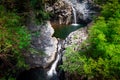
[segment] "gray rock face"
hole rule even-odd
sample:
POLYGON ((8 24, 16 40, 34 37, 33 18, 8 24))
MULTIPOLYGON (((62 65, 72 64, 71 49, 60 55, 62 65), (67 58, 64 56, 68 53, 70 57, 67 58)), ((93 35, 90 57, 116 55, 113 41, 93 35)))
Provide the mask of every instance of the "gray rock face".
POLYGON ((43 67, 45 68, 49 66, 54 60, 56 55, 57 49, 58 40, 54 37, 52 37, 52 36, 54 32, 54 30, 51 26, 50 22, 49 21, 44 25, 33 27, 37 29, 32 29, 32 39, 31 44, 30 53, 24 55, 26 55, 26 60, 28 64, 30 64, 31 67, 43 67))
MULTIPOLYGON (((67 48, 70 47, 71 47, 72 50, 70 51, 76 51, 80 50, 80 47, 81 43, 82 43, 87 39, 88 35, 87 31, 87 27, 83 27, 85 28, 81 28, 73 32, 71 32, 65 40, 64 43, 64 47, 65 51, 64 49, 62 53, 65 54, 67 48)), ((67 57, 63 55, 62 59, 64 64, 64 61, 65 63, 66 58, 67 57)))
POLYGON ((78 47, 81 43, 87 39, 88 35, 87 31, 87 27, 83 27, 85 28, 81 28, 73 32, 71 32, 65 40, 64 45, 65 48, 75 45, 75 48, 79 48, 78 47))
POLYGON ((54 16, 55 20, 59 21, 59 24, 69 24, 71 21, 72 13, 72 9, 71 5, 67 3, 63 0, 61 0, 57 1, 53 6, 48 6, 46 9, 46 11, 51 12, 54 16))
POLYGON ((68 24, 74 22, 73 19, 74 18, 73 13, 72 6, 75 10, 76 14, 76 19, 78 23, 81 23, 86 24, 92 21, 94 17, 92 16, 96 16, 99 14, 97 13, 99 9, 97 7, 93 1, 94 0, 59 0, 52 6, 48 6, 46 7, 46 11, 47 11, 53 14, 53 17, 51 19, 54 21, 58 21, 60 25, 61 24, 68 24))

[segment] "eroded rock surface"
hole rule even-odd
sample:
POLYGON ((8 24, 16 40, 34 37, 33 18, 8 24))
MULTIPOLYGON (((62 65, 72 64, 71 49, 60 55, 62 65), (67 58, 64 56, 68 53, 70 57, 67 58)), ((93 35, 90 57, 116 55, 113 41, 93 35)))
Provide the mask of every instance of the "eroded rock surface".
POLYGON ((48 6, 46 9, 46 11, 50 12, 54 15, 52 19, 59 21, 59 24, 69 24, 71 21, 72 13, 72 9, 71 5, 67 3, 63 0, 61 0, 57 1, 53 6, 48 6))
MULTIPOLYGON (((82 49, 79 47, 83 45, 81 45, 86 39, 87 41, 88 35, 88 27, 84 27, 82 28, 81 28, 73 32, 71 32, 65 40, 64 43, 64 49, 62 53, 65 54, 68 47, 69 48, 70 46, 71 50, 72 51, 78 51, 82 49)), ((63 64, 66 60, 66 56, 64 54, 62 58, 63 62, 63 64)))
POLYGON ((46 8, 46 12, 47 11, 53 14, 52 18, 51 16, 52 21, 58 21, 60 25, 61 24, 68 24, 74 22, 73 17, 74 19, 73 12, 74 12, 72 8, 73 7, 76 13, 76 15, 77 23, 86 24, 90 23, 93 19, 94 17, 92 16, 97 16, 100 9, 98 8, 92 0, 59 0, 55 3, 53 4, 55 5, 49 6, 49 4, 46 8))
POLYGON ((37 29, 32 29, 31 34, 32 34, 32 38, 30 52, 24 55, 26 55, 26 60, 28 64, 30 64, 31 67, 42 67, 46 68, 47 67, 55 60, 57 49, 58 40, 54 37, 52 37, 52 36, 54 32, 54 30, 51 26, 50 22, 48 21, 47 23, 40 26, 32 27, 37 29))
POLYGON ((73 32, 71 32, 65 40, 64 45, 65 48, 75 45, 75 48, 79 48, 77 47, 80 46, 81 43, 87 39, 88 35, 87 31, 87 27, 82 27, 84 28, 81 28, 73 32))

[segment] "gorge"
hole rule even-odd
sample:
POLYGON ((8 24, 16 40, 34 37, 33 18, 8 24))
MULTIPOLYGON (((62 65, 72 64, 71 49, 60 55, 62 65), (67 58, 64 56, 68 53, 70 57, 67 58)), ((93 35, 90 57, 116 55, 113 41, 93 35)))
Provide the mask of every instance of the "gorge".
MULTIPOLYGON (((31 47, 31 48, 36 51, 31 51, 34 53, 30 53, 26 56, 27 63, 31 65, 33 68, 33 70, 32 68, 28 74, 27 71, 25 75, 21 75, 25 73, 23 73, 22 72, 18 79, 19 80, 27 80, 25 79, 34 80, 30 77, 26 75, 30 75, 39 76, 34 79, 36 80, 65 80, 63 76, 60 76, 64 74, 64 72, 60 72, 61 70, 59 72, 58 67, 62 64, 58 64, 59 61, 61 63, 63 55, 64 55, 65 51, 65 49, 69 46, 75 45, 73 44, 79 45, 85 40, 87 39, 87 28, 83 26, 88 24, 82 24, 78 22, 78 18, 84 20, 90 19, 90 15, 88 15, 90 10, 86 7, 88 2, 85 1, 81 2, 76 1, 78 0, 71 1, 73 0, 67 1, 65 0, 61 1, 61 0, 57 2, 56 1, 55 6, 51 7, 52 12, 54 11, 56 13, 53 13, 56 16, 61 16, 61 19, 57 19, 59 20, 59 25, 55 25, 56 27, 53 25, 53 29, 51 23, 48 21, 44 24, 40 26, 35 26, 37 27, 32 28, 32 31, 31 29, 33 35, 32 39, 33 39, 31 47), (65 10, 67 5, 69 5, 69 9, 71 6, 71 8, 70 12, 65 10), (34 71, 34 67, 43 67, 41 68, 43 69, 38 69, 37 73, 35 68, 35 73, 34 71), (67 19, 69 19, 72 21, 66 21, 65 24, 63 23, 65 18, 67 19), (42 51, 43 54, 45 53, 45 55, 39 55, 38 53, 41 53, 38 51, 42 51), (43 79, 41 75, 40 79, 39 78, 40 75, 37 75, 42 73, 46 73, 44 74, 43 75, 43 79), (38 31, 38 36, 34 35, 36 31, 37 33, 38 31), (64 6, 63 10, 62 8, 61 10, 61 6, 64 6), (69 22, 71 22, 72 23, 68 25, 69 22), (61 37, 62 34, 65 37, 61 37), (70 14, 70 16, 68 16, 69 12, 70 14), (70 19, 69 17, 71 16, 72 18, 70 19), (53 37, 53 33, 54 35, 56 37, 53 37), (63 26, 60 25, 62 24, 63 26), (79 8, 80 6, 80 10, 79 8), (54 31, 55 28, 55 32, 54 31), (35 53, 33 52, 37 52, 35 53), (67 15, 67 18, 66 17, 67 15), (64 20, 61 20, 62 19, 64 20), (64 27, 65 26, 67 27, 64 27), (63 32, 64 31, 66 32, 63 32), (74 38, 75 37, 77 38, 74 38), (59 39, 60 38, 62 39, 59 39)), ((50 9, 50 7, 48 7, 47 10, 48 12, 50 9)), ((77 49, 77 46, 76 47, 77 49)))
MULTIPOLYGON (((66 53, 68 48, 74 46, 72 45, 76 45, 73 49, 74 51, 79 50, 78 47, 87 39, 88 35, 88 30, 89 24, 91 24, 93 18, 96 14, 94 10, 90 9, 94 7, 93 5, 94 5, 91 0, 55 0, 52 4, 50 0, 37 0, 25 1, 27 2, 21 1, 24 3, 19 3, 15 1, 9 0, 11 1, 6 1, 2 0, 1 2, 0 0, 0 4, 4 5, 6 9, 6 12, 12 12, 8 14, 8 18, 4 17, 3 15, 3 19, 0 19, 0 27, 1 29, 1 25, 7 27, 5 26, 14 26, 17 28, 19 28, 15 26, 22 26, 22 28, 25 28, 28 32, 23 31, 15 28, 13 31, 11 27, 8 27, 12 30, 8 30, 8 33, 9 32, 13 35, 17 36, 20 32, 19 38, 21 40, 17 40, 17 38, 13 37, 13 42, 15 39, 17 43, 11 44, 12 42, 11 38, 7 38, 5 34, 4 36, 8 39, 10 39, 10 40, 9 44, 5 49, 3 45, 0 45, 1 49, 3 49, 1 52, 7 50, 10 52, 5 52, 11 57, 7 59, 14 60, 16 61, 11 61, 9 62, 16 66, 14 67, 9 70, 10 65, 12 64, 8 64, 8 71, 12 75, 6 74, 7 78, 3 76, 3 80, 8 78, 12 79, 13 76, 17 80, 67 80, 67 72, 62 69, 61 65, 64 64, 67 59, 67 58, 64 54, 66 53), (11 56, 12 52, 18 58, 12 59, 13 56, 11 56), (22 21, 20 23, 22 24, 18 25, 18 20, 22 21), (14 13, 15 11, 18 16, 19 14, 18 18, 14 13), (6 21, 6 24, 10 23, 8 24, 10 25, 3 25, 6 21), (11 16, 12 13, 12 16, 15 16, 12 20, 11 16), (19 33, 14 33, 14 30, 15 30, 19 33), (24 34, 27 33, 31 35, 24 34), (19 51, 15 51, 13 50, 18 50, 19 51), (25 59, 25 63, 23 63, 24 61, 25 59), (15 71, 13 70, 15 67, 15 71), (40 2, 42 3, 37 3, 40 2), (7 3, 9 4, 4 4, 7 3), (20 54, 22 55, 17 55, 20 54)), ((2 59, 4 63, 8 63, 1 58, 1 54, 0 57, 0 62, 2 59)), ((6 43, 8 41, 2 37, 4 39, 0 39, 0 41, 5 40, 6 43)), ((4 13, 0 12, 0 18, 4 13)), ((0 69, 4 67, 3 63, 0 67, 0 69)), ((0 10, 2 9, 0 5, 0 10)), ((7 30, 6 28, 5 31, 7 31, 7 30)), ((5 59, 6 61, 6 56, 5 59)))
POLYGON ((120 55, 120 0, 0 0, 0 80, 120 80, 120 59, 119 61, 120 55))

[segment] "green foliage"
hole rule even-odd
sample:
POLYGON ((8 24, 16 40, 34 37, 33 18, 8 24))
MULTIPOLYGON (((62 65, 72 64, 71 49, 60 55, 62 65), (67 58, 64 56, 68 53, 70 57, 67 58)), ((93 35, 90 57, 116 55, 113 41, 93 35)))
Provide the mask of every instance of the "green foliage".
POLYGON ((28 16, 32 14, 33 15, 34 14, 35 15, 34 20, 37 22, 35 23, 40 23, 44 21, 44 20, 48 20, 49 18, 49 12, 48 14, 45 10, 45 4, 46 4, 45 0, 20 0, 22 1, 16 0, 1 0, 0 3, 0 5, 3 5, 6 9, 8 11, 12 11, 19 14, 19 16, 20 14, 23 19, 22 20, 25 24, 26 22, 26 20, 25 19, 29 17, 32 18, 34 17, 28 16), (32 12, 34 13, 31 13, 32 12))
POLYGON ((38 23, 38 24, 44 21, 44 20, 48 20, 50 17, 49 16, 50 14, 43 10, 37 10, 35 11, 36 15, 36 23, 38 23))
MULTIPOLYGON (((3 66, 3 68, 1 67, 0 69, 2 68, 4 70, 0 70, 0 73, 0 74, 5 75, 9 74, 9 71, 13 71, 11 72, 16 73, 16 69, 17 70, 21 68, 25 68, 28 66, 25 63, 24 59, 22 55, 22 51, 25 47, 26 50, 30 43, 30 35, 28 33, 27 29, 25 29, 25 27, 21 25, 20 21, 20 17, 14 13, 10 12, 7 12, 3 6, 0 6, 0 61, 2 61, 2 63, 1 63, 2 65, 0 65, 1 66, 3 66)), ((11 80, 13 80, 12 77, 11 80)))
POLYGON ((38 23, 38 24, 45 20, 48 20, 49 19, 49 15, 51 15, 45 11, 45 4, 46 4, 45 0, 31 0, 30 3, 34 11, 36 17, 35 20, 36 18, 36 23, 38 23))
POLYGON ((120 19, 120 14, 119 16, 120 12, 120 4, 118 0, 113 0, 115 1, 111 0, 111 2, 107 2, 104 6, 101 7, 103 8, 102 12, 101 12, 103 17, 105 17, 105 19, 109 19, 111 17, 118 18, 119 17, 120 19))
POLYGON ((85 60, 82 56, 78 56, 80 55, 76 52, 75 52, 73 47, 75 46, 71 47, 69 47, 67 48, 65 56, 66 58, 64 62, 64 65, 60 67, 64 68, 64 70, 70 72, 71 73, 75 71, 79 72, 80 73, 84 72, 82 71, 83 69, 82 70, 83 67, 82 66, 85 61, 85 60), (71 64, 72 62, 72 66, 71 64), (71 58, 71 56, 72 56, 72 57, 71 58))
POLYGON ((120 59, 119 61, 120 53, 120 18, 119 20, 120 12, 120 5, 118 1, 117 0, 112 3, 111 4, 112 0, 110 3, 104 5, 103 8, 101 17, 100 17, 95 21, 93 25, 90 29, 89 31, 89 35, 88 40, 85 41, 87 42, 81 45, 83 46, 79 48, 81 48, 80 51, 74 51, 74 46, 71 47, 66 50, 66 59, 62 67, 65 71, 68 71, 73 74, 74 73, 75 73, 86 76, 87 79, 97 80, 95 79, 104 80, 119 80, 120 78, 119 76, 120 72, 120 59))

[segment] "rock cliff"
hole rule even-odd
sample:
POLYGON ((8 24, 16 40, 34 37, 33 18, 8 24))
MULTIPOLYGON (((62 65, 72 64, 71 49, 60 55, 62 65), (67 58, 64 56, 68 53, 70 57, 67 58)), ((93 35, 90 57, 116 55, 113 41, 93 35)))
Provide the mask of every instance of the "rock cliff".
POLYGON ((54 30, 51 26, 50 22, 48 20, 48 22, 42 25, 33 27, 35 29, 31 29, 32 38, 31 42, 31 46, 29 51, 30 52, 25 54, 27 63, 30 64, 31 67, 42 67, 46 68, 47 67, 55 60, 57 49, 58 40, 54 37, 52 37, 52 36, 54 32, 54 30))
POLYGON ((52 13, 53 15, 52 20, 60 22, 58 23, 60 24, 67 24, 71 23, 72 12, 72 8, 70 4, 66 3, 64 0, 60 0, 58 1, 52 6, 48 6, 46 7, 46 11, 52 13))

